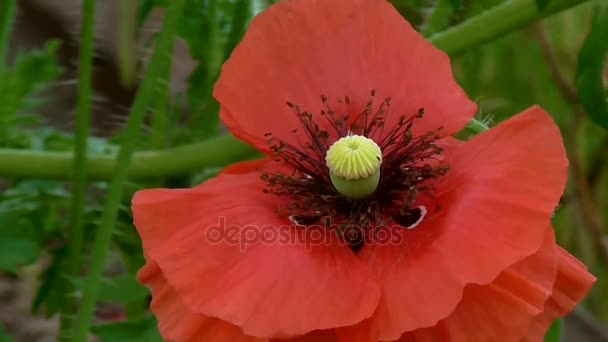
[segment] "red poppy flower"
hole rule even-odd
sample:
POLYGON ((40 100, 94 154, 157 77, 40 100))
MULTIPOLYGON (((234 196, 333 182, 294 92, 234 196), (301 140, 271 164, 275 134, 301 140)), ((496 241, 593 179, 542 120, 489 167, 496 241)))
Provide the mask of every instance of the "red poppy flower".
POLYGON ((269 155, 265 160, 235 164, 196 188, 175 190, 155 189, 138 192, 133 200, 134 221, 142 238, 147 263, 138 276, 153 291, 151 308, 158 318, 161 334, 169 341, 265 341, 281 339, 312 341, 540 341, 553 320, 572 310, 584 297, 595 280, 575 258, 556 245, 550 220, 567 180, 567 161, 559 131, 549 115, 537 106, 464 143, 448 137, 472 119, 477 107, 454 81, 448 57, 428 43, 384 0, 289 0, 273 6, 253 20, 245 38, 224 66, 214 94, 221 105, 221 118, 234 134, 269 155), (367 180, 377 177, 362 194, 357 180, 367 180), (337 145, 337 158, 328 153, 337 145))

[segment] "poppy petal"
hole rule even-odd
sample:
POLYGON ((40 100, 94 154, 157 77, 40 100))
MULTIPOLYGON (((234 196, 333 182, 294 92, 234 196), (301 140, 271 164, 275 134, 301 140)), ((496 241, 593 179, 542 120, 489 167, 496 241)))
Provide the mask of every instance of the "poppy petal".
MULTIPOLYGON (((333 330, 317 330, 307 334, 303 336, 291 339, 288 340, 289 342, 339 342, 339 341, 333 330)), ((273 342, 283 342, 288 341, 286 340, 270 340, 273 342)))
POLYGON ((345 246, 336 247, 325 243, 303 244, 310 231, 295 227, 276 213, 276 208, 285 204, 285 198, 261 193, 264 187, 258 172, 239 174, 224 173, 192 189, 175 190, 153 189, 138 192, 133 200, 134 222, 143 241, 144 251, 158 264, 169 284, 181 297, 191 311, 223 320, 238 326, 248 335, 273 338, 300 336, 314 330, 354 324, 370 316, 376 308, 380 295, 379 287, 364 264, 345 246))
MULTIPOLYGON (((376 92, 378 101, 391 96, 391 110, 385 121, 386 128, 395 126, 401 115, 413 115, 421 108, 425 109, 426 117, 417 121, 415 133, 423 133, 443 126, 446 136, 459 131, 475 114, 477 106, 470 100, 454 80, 448 56, 433 46, 417 33, 386 0, 290 0, 275 4, 254 19, 242 41, 225 64, 213 94, 221 104, 220 117, 235 135, 262 150, 269 149, 264 134, 268 132, 296 146, 305 139, 303 133, 292 134, 292 130, 302 128, 298 120, 285 101, 290 101, 316 116, 325 108, 321 102, 320 95, 327 95, 339 116, 348 111, 353 118, 364 110, 373 88, 376 92), (342 106, 334 101, 349 95, 350 104, 342 106)), ((319 115, 317 122, 323 127, 329 127, 325 119, 319 115)))
POLYGON ((405 333, 400 341, 415 341, 419 342, 432 341, 466 342, 471 341, 481 342, 518 341, 527 333, 530 324, 544 309, 545 303, 551 294, 557 271, 557 256, 553 230, 547 227, 543 244, 537 253, 522 260, 507 269, 489 284, 483 285, 470 284, 465 288, 462 300, 451 315, 433 327, 405 333))
POLYGON ((138 275, 139 280, 148 285, 151 290, 153 298, 150 308, 159 321, 159 330, 165 341, 186 342, 197 342, 201 341, 216 342, 224 341, 247 342, 264 342, 269 340, 245 335, 241 329, 236 326, 220 320, 192 312, 183 302, 179 295, 167 282, 158 266, 155 262, 148 260, 146 264, 140 271, 138 275))
POLYGON ((273 162, 268 158, 263 158, 265 159, 254 160, 241 162, 230 165, 223 169, 220 173, 233 174, 241 174, 253 172, 261 170, 266 168, 270 166, 273 162))
POLYGON ((557 275, 551 297, 545 304, 544 310, 542 314, 538 315, 529 327, 528 336, 522 341, 529 342, 536 342, 543 341, 544 337, 552 323, 557 319, 564 316, 573 310, 577 304, 583 300, 597 279, 587 271, 587 267, 569 253, 562 248, 558 246, 558 262, 557 275))
POLYGON ((449 173, 438 182, 435 197, 419 200, 429 210, 423 222, 414 229, 396 231, 392 235, 402 234, 399 243, 377 244, 364 248, 361 254, 381 280, 383 294, 377 311, 372 318, 381 340, 395 340, 404 332, 434 325, 452 312, 462 297, 464 287, 469 284, 488 284, 509 266, 538 251, 542 243, 548 222, 564 188, 567 172, 567 162, 559 130, 548 114, 536 106, 463 144, 451 144, 445 150, 444 157, 451 168, 449 173))

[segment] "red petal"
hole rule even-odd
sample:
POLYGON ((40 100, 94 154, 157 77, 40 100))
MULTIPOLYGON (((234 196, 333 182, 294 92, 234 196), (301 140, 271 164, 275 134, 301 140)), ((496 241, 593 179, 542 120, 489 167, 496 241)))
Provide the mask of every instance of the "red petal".
POLYGON ((484 284, 495 278, 504 268, 537 251, 543 239, 546 224, 558 203, 566 183, 568 162, 559 129, 548 114, 539 107, 532 107, 483 134, 456 148, 445 149, 446 162, 450 165, 450 171, 437 186, 436 202, 440 209, 425 222, 436 239, 434 243, 459 276, 471 283, 484 284))
POLYGON ((257 171, 265 168, 272 165, 273 162, 268 158, 265 159, 246 161, 233 164, 228 166, 221 171, 221 173, 232 174, 242 174, 257 171))
POLYGON ((424 221, 413 230, 399 230, 403 236, 400 244, 373 245, 362 250, 361 255, 381 279, 383 295, 377 311, 372 318, 372 326, 383 340, 397 339, 404 332, 432 326, 452 313, 462 296, 463 288, 468 284, 488 284, 509 266, 539 251, 547 225, 564 187, 567 170, 567 161, 558 128, 544 111, 535 107, 509 120, 463 144, 446 146, 445 159, 452 168, 437 186, 435 203, 427 198, 421 201, 430 211, 424 221))
POLYGON ((433 327, 414 331, 405 334, 400 341, 415 341, 419 342, 430 341, 466 342, 473 341, 480 342, 519 341, 526 333, 530 324, 536 316, 542 312, 546 301, 551 294, 557 270, 557 258, 553 230, 547 228, 543 245, 537 253, 520 261, 503 272, 492 283, 485 285, 470 284, 465 288, 462 300, 451 315, 433 327))
POLYGON ((581 302, 597 279, 588 272, 586 266, 579 261, 565 250, 558 246, 558 264, 557 275, 552 294, 550 298, 545 304, 543 313, 537 316, 529 328, 528 335, 523 341, 530 342, 534 341, 539 342, 543 341, 544 337, 553 321, 564 316, 575 308, 576 305, 581 302))
POLYGON ((160 333, 166 341, 185 342, 198 342, 202 341, 211 342, 229 341, 240 342, 263 342, 268 340, 245 335, 241 329, 234 325, 227 323, 216 318, 212 318, 192 312, 183 302, 179 295, 167 282, 157 264, 149 260, 139 273, 137 278, 150 287, 153 298, 151 305, 151 309, 158 319, 160 333))
POLYGON ((287 341, 292 342, 339 342, 333 330, 317 330, 300 337, 296 338, 287 340, 272 340, 272 342, 283 342, 287 341))
POLYGON ((476 104, 470 101, 454 80, 448 56, 435 48, 414 30, 386 0, 290 0, 276 4, 255 18, 243 40, 223 67, 222 73, 216 85, 214 95, 221 105, 221 118, 236 136, 263 150, 268 148, 264 134, 268 132, 298 146, 297 136, 304 139, 302 134, 292 135, 292 129, 301 128, 296 116, 286 105, 286 100, 298 104, 303 110, 319 115, 317 121, 326 128, 327 123, 319 114, 323 107, 320 100, 321 93, 332 100, 349 95, 351 106, 335 106, 349 111, 352 117, 363 111, 370 96, 370 90, 375 88, 379 102, 388 96, 392 97, 391 112, 386 121, 386 127, 394 127, 401 114, 412 115, 423 106, 427 117, 418 121, 415 127, 416 132, 426 132, 444 125, 446 135, 459 131, 472 117, 476 111, 476 104))
POLYGON ((144 249, 151 259, 158 263, 169 284, 177 291, 191 311, 218 318, 241 327, 247 335, 263 337, 285 337, 298 336, 314 330, 354 324, 370 316, 376 307, 380 294, 378 287, 366 268, 345 245, 340 248, 324 243, 305 246, 301 244, 303 230, 289 226, 289 220, 280 219, 275 210, 284 198, 262 194, 263 185, 259 173, 233 174, 224 173, 194 189, 178 190, 145 190, 137 193, 132 203, 135 224, 142 238, 144 249))

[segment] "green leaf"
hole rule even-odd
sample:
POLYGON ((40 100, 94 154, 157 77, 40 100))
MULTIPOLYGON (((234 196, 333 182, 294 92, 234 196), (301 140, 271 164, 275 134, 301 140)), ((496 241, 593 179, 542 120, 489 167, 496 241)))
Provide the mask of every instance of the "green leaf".
POLYGON ((30 222, 19 214, 4 212, 0 212, 0 270, 15 273, 19 267, 31 264, 37 260, 41 253, 41 250, 30 222))
POLYGON ((32 312, 37 313, 44 307, 44 313, 49 317, 55 314, 59 309, 61 307, 64 294, 62 290, 65 286, 68 263, 69 256, 67 247, 63 246, 52 251, 53 257, 52 262, 41 276, 40 284, 32 305, 32 312))
POLYGON ((0 342, 14 342, 14 339, 5 333, 4 329, 0 323, 0 342))
POLYGON ((605 38, 608 37, 608 4, 605 2, 601 3, 597 2, 595 6, 591 29, 579 54, 578 67, 576 82, 579 98, 586 112, 593 121, 604 128, 608 129, 608 104, 606 100, 606 92, 603 85, 603 67, 608 51, 608 45, 605 38))
POLYGON ((556 320, 551 327, 547 334, 545 338, 545 342, 560 342, 561 340, 562 326, 562 321, 560 320, 556 320))
POLYGON ((161 342, 163 341, 157 329, 157 322, 155 318, 151 316, 142 319, 123 322, 99 325, 92 327, 93 334, 100 338, 102 342, 122 342, 126 341, 149 342, 161 342))
MULTIPOLYGON (((118 304, 126 304, 146 298, 149 294, 148 289, 141 285, 137 280, 134 275, 123 275, 111 278, 102 278, 99 295, 100 301, 118 304)), ((84 288, 85 278, 79 278, 74 280, 75 286, 78 288, 84 288)))
POLYGON ((59 41, 49 41, 42 50, 34 50, 27 53, 18 53, 15 60, 13 67, 0 76, 0 105, 0 117, 25 109, 34 107, 44 103, 32 96, 44 89, 53 80, 58 77, 61 71, 57 64, 56 55, 59 45, 59 41))
POLYGON ((14 339, 6 334, 4 331, 3 327, 0 324, 0 342, 14 342, 14 339))
POLYGON ((548 4, 549 4, 551 0, 536 0, 536 4, 539 12, 544 10, 548 4))
POLYGON ((59 45, 58 41, 49 41, 43 50, 36 50, 26 53, 18 53, 11 68, 0 71, 0 146, 17 147, 28 147, 29 143, 20 130, 33 121, 39 122, 39 118, 32 116, 32 109, 37 108, 46 103, 46 99, 41 95, 41 91, 47 88, 51 82, 61 73, 57 64, 56 55, 59 45))

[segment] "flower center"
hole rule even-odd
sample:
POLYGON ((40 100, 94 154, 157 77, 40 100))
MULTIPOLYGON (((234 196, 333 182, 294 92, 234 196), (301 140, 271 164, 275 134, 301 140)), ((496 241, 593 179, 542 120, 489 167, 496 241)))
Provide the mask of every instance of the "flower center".
POLYGON ((349 135, 338 140, 331 146, 327 152, 325 160, 330 173, 332 183, 338 192, 347 197, 352 198, 364 198, 372 194, 377 188, 380 178, 380 166, 382 162, 382 153, 381 149, 373 140, 363 136, 357 135, 349 135))
MULTIPOLYGON (((418 205, 420 196, 432 196, 433 180, 447 173, 448 168, 438 157, 443 150, 434 143, 441 137, 436 130, 415 136, 412 129, 415 120, 424 116, 423 108, 410 115, 402 115, 392 121, 391 127, 385 127, 391 103, 390 96, 376 106, 375 93, 372 89, 370 100, 360 113, 335 113, 326 96, 320 96, 323 107, 318 116, 301 109, 298 105, 288 102, 287 106, 292 110, 300 122, 302 134, 296 128, 291 133, 307 139, 298 141, 298 147, 267 132, 268 141, 276 157, 276 161, 283 164, 285 172, 266 172, 261 177, 268 185, 264 192, 273 195, 290 197, 286 207, 277 208, 278 213, 298 226, 305 227, 322 225, 328 232, 334 232, 356 252, 369 242, 380 227, 395 225, 408 229, 418 226, 427 215, 427 207, 418 205), (329 123, 322 129, 321 122, 329 123)), ((349 96, 337 102, 350 104, 349 96)))

